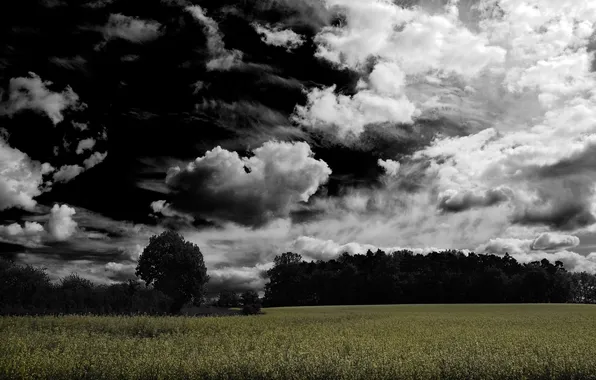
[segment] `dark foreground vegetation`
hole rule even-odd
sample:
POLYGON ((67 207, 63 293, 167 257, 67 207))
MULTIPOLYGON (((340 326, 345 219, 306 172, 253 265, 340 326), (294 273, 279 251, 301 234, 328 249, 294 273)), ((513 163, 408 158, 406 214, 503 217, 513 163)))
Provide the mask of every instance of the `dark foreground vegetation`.
MULTIPOLYGON (((98 285, 75 274, 70 275, 62 279, 57 283, 52 283, 44 269, 26 265, 17 265, 9 261, 0 259, 0 315, 49 315, 72 314, 115 315, 134 315, 138 314, 159 315, 170 315, 174 301, 167 295, 151 286, 148 287, 138 280, 132 280, 122 283, 107 285, 98 285)), ((260 301, 255 291, 247 291, 236 297, 238 301, 231 304, 219 301, 221 297, 211 300, 203 300, 200 306, 188 302, 175 313, 185 315, 202 315, 206 316, 221 315, 256 314, 260 313, 260 301), (227 309, 231 307, 241 308, 237 311, 227 309)))
POLYGON ((26 265, 17 265, 10 261, 0 259, 0 315, 47 315, 70 314, 119 315, 147 314, 152 315, 216 315, 259 314, 261 309, 261 302, 255 291, 248 291, 236 297, 238 301, 231 305, 227 300, 229 292, 223 292, 219 299, 206 302, 206 292, 205 285, 209 278, 206 272, 202 254, 198 246, 186 241, 178 233, 167 231, 159 235, 153 236, 141 255, 136 270, 137 279, 110 285, 98 285, 75 274, 63 278, 57 283, 53 283, 44 269, 26 265), (229 311, 229 307, 242 307, 241 311, 229 311))
POLYGON ((259 314, 262 306, 355 305, 378 304, 491 303, 596 303, 596 276, 586 273, 568 273, 559 261, 552 263, 547 260, 522 265, 509 255, 504 256, 467 254, 457 251, 435 252, 425 255, 402 251, 389 254, 379 251, 356 255, 343 254, 337 260, 305 262, 300 255, 288 252, 276 257, 274 267, 267 272, 269 279, 263 301, 255 291, 246 291, 241 295, 229 290, 222 291, 216 299, 207 300, 206 284, 209 279, 199 247, 186 241, 178 234, 168 231, 151 239, 141 256, 136 271, 138 279, 111 285, 97 285, 73 273, 54 284, 43 268, 18 265, 0 258, 0 315, 30 315, 83 314, 108 315, 144 314, 155 315, 210 315, 259 314), (242 308, 238 311, 229 311, 228 308, 242 308))

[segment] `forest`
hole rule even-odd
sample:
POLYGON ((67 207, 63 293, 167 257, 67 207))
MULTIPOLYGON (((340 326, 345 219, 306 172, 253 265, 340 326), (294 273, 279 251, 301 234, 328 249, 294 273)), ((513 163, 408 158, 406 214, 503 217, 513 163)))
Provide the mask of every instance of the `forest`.
POLYGON ((594 303, 596 299, 596 277, 588 273, 572 273, 565 270, 562 261, 552 263, 545 259, 524 264, 518 262, 508 254, 501 256, 470 253, 466 254, 460 251, 432 252, 427 255, 417 254, 407 250, 388 253, 380 251, 354 255, 345 253, 336 259, 327 261, 305 262, 299 254, 288 252, 276 257, 274 267, 267 272, 270 281, 266 284, 264 306, 348 305, 369 304, 391 304, 476 303, 594 303))
MULTIPOLYGON (((266 274, 269 280, 264 290, 264 297, 259 299, 254 291, 246 291, 241 295, 232 288, 221 292, 218 298, 194 300, 193 304, 205 304, 229 307, 258 304, 268 307, 289 306, 458 303, 596 303, 596 278, 593 274, 567 272, 560 261, 553 263, 545 260, 522 264, 509 255, 505 256, 466 254, 459 251, 433 252, 427 255, 415 254, 410 251, 400 251, 389 254, 382 251, 363 254, 343 254, 334 260, 306 262, 299 254, 289 252, 276 256, 274 265, 266 274)), ((145 314, 154 315, 171 314, 172 298, 153 286, 147 286, 141 279, 131 279, 127 282, 101 286, 74 274, 53 282, 44 269, 0 259, 0 315, 88 314, 103 315, 145 314)))

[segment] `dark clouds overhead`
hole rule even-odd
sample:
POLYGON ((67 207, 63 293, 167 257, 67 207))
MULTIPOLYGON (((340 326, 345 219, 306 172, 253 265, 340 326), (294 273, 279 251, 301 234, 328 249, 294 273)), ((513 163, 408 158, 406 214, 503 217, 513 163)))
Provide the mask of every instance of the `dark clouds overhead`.
POLYGON ((573 268, 593 268, 589 256, 583 259, 562 250, 581 248, 574 235, 589 236, 596 231, 593 157, 596 129, 596 78, 593 70, 596 9, 592 1, 563 1, 556 4, 537 0, 460 1, 314 0, 130 0, 29 0, 0 5, 0 233, 2 251, 25 262, 48 264, 54 276, 78 269, 94 280, 111 281, 131 276, 136 258, 150 235, 164 228, 175 228, 201 246, 212 274, 212 287, 259 288, 264 284, 261 274, 276 254, 296 246, 317 257, 331 257, 344 248, 389 247, 477 249, 498 254, 512 247, 523 258, 559 254, 573 268))

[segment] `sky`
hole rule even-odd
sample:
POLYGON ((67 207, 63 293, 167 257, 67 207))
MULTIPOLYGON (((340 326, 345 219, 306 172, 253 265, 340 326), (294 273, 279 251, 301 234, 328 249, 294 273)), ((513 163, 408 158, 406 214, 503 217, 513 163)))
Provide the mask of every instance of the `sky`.
POLYGON ((274 257, 290 250, 308 260, 331 259, 344 252, 361 253, 379 248, 389 252, 407 248, 419 253, 454 249, 483 254, 510 254, 522 263, 542 259, 561 260, 569 271, 596 271, 596 2, 587 0, 25 0, 1 12, 0 77, 0 255, 22 263, 45 267, 53 280, 75 272, 98 283, 112 283, 134 277, 135 264, 151 236, 171 228, 201 248, 210 276, 209 290, 262 290, 274 257))

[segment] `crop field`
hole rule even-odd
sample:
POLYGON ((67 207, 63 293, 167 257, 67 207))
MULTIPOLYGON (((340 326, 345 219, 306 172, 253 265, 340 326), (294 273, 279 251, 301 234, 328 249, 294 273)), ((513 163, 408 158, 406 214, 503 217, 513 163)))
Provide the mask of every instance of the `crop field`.
POLYGON ((596 307, 588 305, 422 305, 276 308, 264 309, 267 314, 259 316, 207 317, 104 317, 82 316, 52 317, 0 317, 0 378, 21 379, 160 379, 183 378, 210 379, 567 379, 596 379, 596 307))

